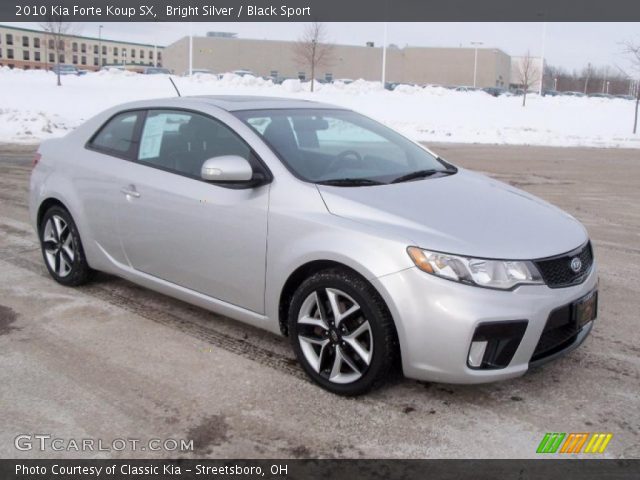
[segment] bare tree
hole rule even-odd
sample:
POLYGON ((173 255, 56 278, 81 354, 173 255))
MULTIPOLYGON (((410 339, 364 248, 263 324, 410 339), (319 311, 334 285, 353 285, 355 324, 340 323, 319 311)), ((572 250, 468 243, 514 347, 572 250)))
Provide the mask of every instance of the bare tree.
MULTIPOLYGON (((636 43, 631 41, 627 41, 623 43, 623 51, 627 56, 630 66, 628 73, 621 69, 630 80, 635 78, 636 83, 640 83, 640 42, 636 43)), ((640 102, 640 85, 636 86, 635 97, 636 97, 634 113, 633 134, 637 134, 639 108, 640 102)))
POLYGON ((588 89, 589 81, 591 77, 593 74, 593 69, 591 63, 588 63, 586 70, 582 73, 585 79, 584 88, 584 92, 582 92, 586 95, 588 93, 588 89))
POLYGON ((295 61, 310 68, 311 74, 311 91, 314 92, 315 75, 317 68, 330 65, 334 45, 328 44, 326 28, 323 23, 314 22, 306 26, 300 38, 293 46, 295 61))
POLYGON ((581 69, 571 72, 564 68, 551 65, 545 65, 545 76, 546 82, 556 90, 561 91, 584 91, 584 87, 587 73, 589 74, 589 79, 587 93, 606 93, 616 95, 621 95, 630 93, 630 84, 631 80, 626 73, 619 68, 612 72, 611 67, 607 65, 603 66, 592 66, 590 70, 587 66, 581 69))
POLYGON ((519 82, 524 92, 522 106, 526 106, 526 97, 528 91, 533 84, 540 73, 538 67, 535 63, 535 58, 531 56, 530 52, 528 50, 525 55, 520 58, 518 74, 519 74, 519 82))
POLYGON ((57 75, 57 85, 61 87, 61 76, 60 72, 61 58, 65 55, 66 46, 65 37, 70 31, 72 24, 69 22, 65 22, 61 21, 62 17, 57 15, 49 15, 47 21, 40 24, 40 27, 45 31, 47 39, 53 41, 54 64, 57 75))

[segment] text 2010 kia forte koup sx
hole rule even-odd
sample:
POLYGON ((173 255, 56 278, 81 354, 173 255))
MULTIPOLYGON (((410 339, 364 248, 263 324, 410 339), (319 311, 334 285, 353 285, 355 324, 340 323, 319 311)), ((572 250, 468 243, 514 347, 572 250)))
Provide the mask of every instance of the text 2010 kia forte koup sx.
POLYGON ((44 260, 53 278, 63 285, 78 285, 88 280, 93 270, 104 271, 252 325, 289 336, 298 359, 310 377, 327 390, 343 394, 359 394, 382 382, 400 358, 404 374, 411 378, 450 383, 479 383, 511 378, 579 346, 591 330, 597 307, 597 274, 591 245, 585 228, 571 216, 534 196, 476 173, 452 165, 410 140, 362 115, 333 106, 298 100, 234 96, 226 97, 188 97, 131 103, 103 112, 63 138, 42 142, 31 178, 31 218, 41 241, 44 260))

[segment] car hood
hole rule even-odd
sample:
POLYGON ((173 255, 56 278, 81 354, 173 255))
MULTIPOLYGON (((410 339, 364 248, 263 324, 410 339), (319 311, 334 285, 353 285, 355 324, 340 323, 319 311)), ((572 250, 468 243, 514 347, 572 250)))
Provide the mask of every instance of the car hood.
POLYGON ((330 213, 378 228, 386 229, 419 247, 449 253, 488 258, 513 259, 536 259, 567 252, 585 243, 588 237, 585 229, 576 219, 554 206, 532 195, 503 183, 464 169, 459 169, 458 174, 388 185, 360 187, 317 186, 330 213))

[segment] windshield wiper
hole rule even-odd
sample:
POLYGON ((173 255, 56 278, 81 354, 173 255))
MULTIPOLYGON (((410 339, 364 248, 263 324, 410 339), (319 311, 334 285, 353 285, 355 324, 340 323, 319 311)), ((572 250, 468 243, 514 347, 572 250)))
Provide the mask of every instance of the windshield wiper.
POLYGON ((365 178, 339 178, 333 179, 319 181, 315 183, 322 185, 339 186, 362 186, 381 185, 385 184, 382 182, 365 178))
POLYGON ((398 183, 428 177, 438 173, 448 174, 448 175, 456 173, 457 169, 449 168, 451 169, 430 169, 418 170, 401 176, 393 180, 391 183, 398 183))

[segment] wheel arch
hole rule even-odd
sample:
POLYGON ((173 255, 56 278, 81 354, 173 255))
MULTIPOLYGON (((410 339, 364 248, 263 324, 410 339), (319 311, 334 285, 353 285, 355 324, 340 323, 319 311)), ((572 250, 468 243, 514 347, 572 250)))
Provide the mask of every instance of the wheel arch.
POLYGON ((38 207, 36 218, 38 233, 40 233, 41 224, 44 215, 50 208, 54 206, 58 206, 66 210, 73 218, 73 216, 69 209, 62 201, 55 197, 48 197, 42 201, 38 207))
POLYGON ((281 289, 278 306, 278 316, 280 332, 285 336, 288 336, 288 313, 293 295, 298 286, 306 279, 318 272, 330 269, 341 269, 359 277, 370 285, 372 289, 378 296, 392 319, 397 336, 397 328, 395 319, 384 298, 373 284, 360 272, 352 267, 338 261, 332 260, 311 260, 296 268, 288 277, 281 289))

